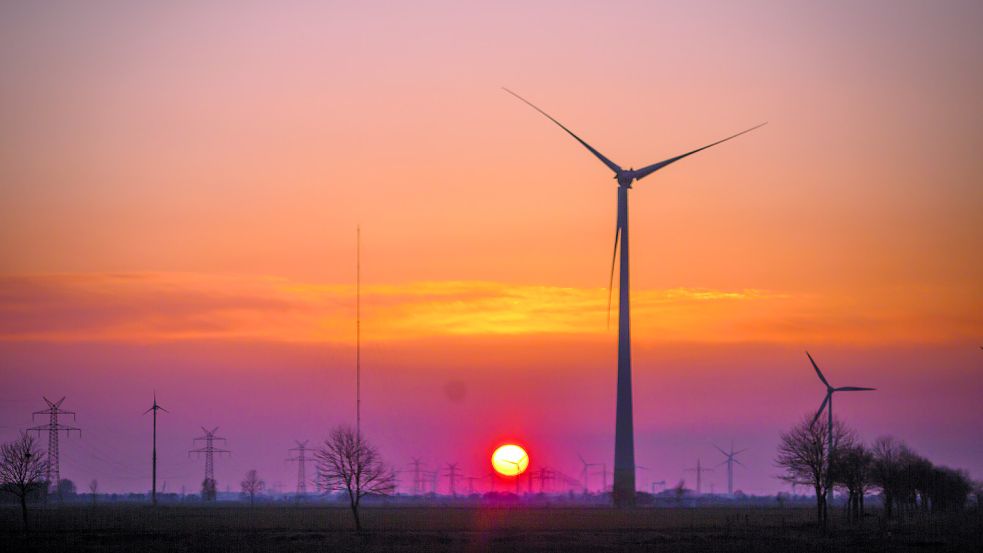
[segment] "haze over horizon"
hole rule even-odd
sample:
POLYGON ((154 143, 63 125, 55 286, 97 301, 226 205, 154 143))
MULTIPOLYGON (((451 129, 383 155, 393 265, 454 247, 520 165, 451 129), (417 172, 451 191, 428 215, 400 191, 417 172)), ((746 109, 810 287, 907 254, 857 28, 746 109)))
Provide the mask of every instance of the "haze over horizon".
MULTIPOLYGON (((983 147, 983 7, 978 3, 869 2, 860 5, 757 2, 754 9, 718 2, 681 5, 640 2, 610 14, 594 3, 396 4, 223 4, 155 6, 105 3, 0 6, 0 98, 0 372, 0 442, 33 424, 29 413, 64 395, 84 433, 62 440, 61 474, 83 487, 93 477, 108 491, 148 490, 149 408, 155 388, 162 403, 160 480, 171 490, 200 487, 203 463, 186 457, 201 426, 218 426, 234 455, 215 461, 220 490, 254 467, 269 484, 293 490, 296 467, 283 461, 295 439, 321 440, 335 424, 354 422, 354 226, 363 225, 363 414, 367 434, 398 469, 415 456, 431 462, 461 462, 465 475, 484 476, 491 449, 506 437, 527 443, 532 461, 578 475, 577 455, 612 465, 616 339, 606 313, 616 185, 605 168, 559 130, 500 90, 503 84, 523 94, 624 167, 641 167, 767 120, 769 126, 678 163, 636 185, 631 194, 635 431, 640 490, 652 480, 693 480, 682 468, 724 460, 711 444, 751 448, 735 471, 736 488, 753 494, 782 490, 773 461, 778 433, 817 409, 824 393, 803 352, 808 348, 833 384, 878 387, 875 393, 837 399, 836 414, 868 440, 894 434, 934 461, 983 477, 983 259, 983 170, 978 153, 983 147)), ((724 466, 708 480, 726 488, 724 466)))

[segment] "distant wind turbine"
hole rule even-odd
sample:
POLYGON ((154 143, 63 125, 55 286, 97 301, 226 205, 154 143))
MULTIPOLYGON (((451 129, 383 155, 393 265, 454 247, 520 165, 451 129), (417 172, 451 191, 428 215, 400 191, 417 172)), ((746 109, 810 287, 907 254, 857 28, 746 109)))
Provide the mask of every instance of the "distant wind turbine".
POLYGON ((740 461, 736 459, 736 455, 748 450, 746 448, 738 451, 734 451, 733 446, 733 442, 731 442, 729 453, 718 446, 714 445, 714 447, 720 451, 726 458, 725 461, 716 466, 727 464, 727 477, 728 487, 727 491, 728 495, 733 495, 733 464, 736 463, 747 468, 740 461))
POLYGON ((579 459, 583 466, 581 473, 581 477, 583 482, 583 492, 586 496, 589 492, 589 468, 596 466, 601 466, 597 463, 589 463, 578 453, 577 455, 579 459))
POLYGON ((599 152, 547 113, 509 89, 504 90, 527 104, 559 126, 614 172, 618 185, 616 230, 609 286, 609 314, 613 286, 614 266, 620 244, 619 316, 618 363, 616 412, 614 480, 612 495, 616 506, 632 506, 635 501, 635 475, 631 373, 630 328, 628 191, 633 183, 677 161, 760 127, 763 123, 713 143, 638 169, 624 169, 599 152))
POLYGON ((157 503, 157 426, 157 415, 158 411, 169 412, 157 403, 156 396, 156 392, 154 391, 152 406, 145 411, 144 415, 151 412, 153 413, 152 452, 152 505, 156 507, 157 503))
MULTIPOLYGON (((827 468, 832 461, 832 456, 834 449, 833 422, 832 401, 834 392, 863 391, 873 391, 877 388, 859 387, 841 387, 835 388, 831 386, 820 370, 818 366, 807 350, 806 354, 815 370, 818 377, 826 387, 826 395, 811 423, 815 425, 825 408, 828 413, 828 441, 827 468)), ((831 471, 827 469, 827 480, 831 477, 831 471)))

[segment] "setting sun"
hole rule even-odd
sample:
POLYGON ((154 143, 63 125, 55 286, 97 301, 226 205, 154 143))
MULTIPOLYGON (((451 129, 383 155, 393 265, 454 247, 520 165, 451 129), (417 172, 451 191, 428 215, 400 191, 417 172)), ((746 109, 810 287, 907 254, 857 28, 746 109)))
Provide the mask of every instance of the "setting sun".
POLYGON ((512 444, 507 444, 496 449, 491 458, 491 462, 495 471, 504 476, 516 476, 523 473, 527 468, 529 464, 529 458, 527 453, 522 447, 512 444))

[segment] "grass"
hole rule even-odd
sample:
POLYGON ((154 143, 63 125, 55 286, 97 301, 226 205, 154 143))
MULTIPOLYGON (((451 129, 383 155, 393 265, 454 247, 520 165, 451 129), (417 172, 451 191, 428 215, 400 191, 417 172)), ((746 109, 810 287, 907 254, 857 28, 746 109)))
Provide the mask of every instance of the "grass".
POLYGON ((143 553, 170 551, 349 551, 563 551, 597 553, 609 551, 704 551, 708 552, 753 551, 983 551, 983 519, 976 511, 960 515, 916 517, 903 524, 887 524, 875 515, 857 527, 839 523, 827 537, 815 531, 812 509, 796 508, 613 509, 580 507, 369 507, 363 509, 364 532, 354 533, 349 511, 338 507, 265 505, 253 508, 234 504, 162 506, 156 510, 146 505, 117 504, 96 506, 65 505, 32 512, 32 532, 26 536, 22 533, 17 509, 0 507, 0 537, 6 551, 136 551, 143 553))

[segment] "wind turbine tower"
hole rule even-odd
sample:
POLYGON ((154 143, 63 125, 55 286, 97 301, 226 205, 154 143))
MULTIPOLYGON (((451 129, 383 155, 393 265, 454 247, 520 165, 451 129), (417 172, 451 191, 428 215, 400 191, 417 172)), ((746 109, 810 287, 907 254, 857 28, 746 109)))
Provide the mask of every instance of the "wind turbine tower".
POLYGON ((298 498, 306 496, 307 490, 306 467, 307 462, 314 461, 314 459, 305 455, 312 450, 307 446, 308 440, 302 442, 294 440, 297 446, 288 450, 290 452, 297 452, 296 456, 287 459, 287 461, 295 461, 298 463, 297 492, 298 498))
POLYGON ((728 495, 733 495, 733 464, 736 463, 742 466, 746 466, 738 460, 737 460, 735 456, 747 450, 748 449, 743 449, 738 451, 734 451, 733 446, 733 442, 731 442, 730 451, 729 453, 718 446, 714 445, 714 447, 726 457, 725 461, 716 466, 727 464, 727 491, 728 495))
POLYGON ((32 420, 38 415, 49 415, 49 421, 47 425, 35 426, 27 430, 37 432, 39 437, 42 431, 48 432, 48 459, 46 477, 49 488, 53 485, 57 491, 60 480, 59 453, 59 432, 65 432, 68 437, 73 431, 78 432, 80 438, 81 432, 80 428, 63 425, 59 421, 59 415, 71 415, 75 421, 75 412, 62 410, 60 407, 66 398, 62 398, 56 402, 52 402, 45 397, 43 397, 49 408, 32 413, 32 420))
POLYGON ((613 172, 618 183, 616 228, 609 291, 613 289, 614 264, 620 246, 619 289, 618 356, 613 500, 616 506, 632 506, 635 502, 635 472, 631 364, 629 259, 628 193, 633 183, 679 160, 753 130, 763 125, 759 125, 708 145, 635 170, 631 168, 626 170, 606 157, 548 114, 512 91, 505 90, 549 119, 576 140, 613 172))
POLYGON ((145 411, 144 415, 152 411, 153 426, 152 435, 152 505, 157 506, 157 449, 156 445, 157 427, 157 415, 158 411, 169 412, 159 405, 156 400, 156 393, 154 392, 153 402, 152 406, 145 411))

